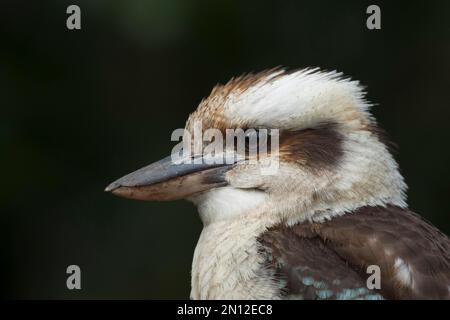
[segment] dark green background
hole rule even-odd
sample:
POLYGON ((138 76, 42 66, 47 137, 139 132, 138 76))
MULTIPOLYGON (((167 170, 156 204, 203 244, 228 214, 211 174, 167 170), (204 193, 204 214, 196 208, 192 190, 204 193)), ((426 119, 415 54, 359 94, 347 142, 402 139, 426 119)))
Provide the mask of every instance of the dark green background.
POLYGON ((450 234, 449 199, 449 146, 450 1, 392 1, 388 3, 377 1, 205 1, 66 1, 2 1, 0 5, 0 136, 2 176, 0 190, 1 214, 1 295, 8 298, 188 298, 190 287, 190 264, 201 227, 195 208, 188 202, 150 203, 119 199, 103 192, 105 185, 122 175, 169 154, 174 143, 170 142, 170 132, 183 126, 188 115, 215 84, 241 73, 282 65, 294 68, 314 66, 342 71, 367 85, 369 99, 378 104, 374 112, 380 123, 400 146, 397 159, 409 185, 409 205, 445 232, 450 234), (82 270, 82 291, 68 291, 65 286, 65 269, 70 264, 79 264, 82 270), (366 30, 366 7, 372 3, 380 4, 382 11, 382 31, 366 30), (82 12, 82 31, 66 30, 66 7, 73 3, 80 5, 82 12))

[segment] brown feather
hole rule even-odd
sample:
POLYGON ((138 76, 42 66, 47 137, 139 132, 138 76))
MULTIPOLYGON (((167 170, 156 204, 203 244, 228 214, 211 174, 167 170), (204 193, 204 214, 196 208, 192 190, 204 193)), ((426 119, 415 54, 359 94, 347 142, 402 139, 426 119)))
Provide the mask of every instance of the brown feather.
POLYGON ((278 262, 279 273, 287 279, 286 294, 291 295, 302 294, 305 298, 306 286, 301 281, 301 277, 310 276, 317 281, 325 281, 333 292, 335 298, 339 289, 364 287, 368 276, 365 272, 368 265, 378 265, 381 270, 381 295, 388 299, 450 299, 449 289, 450 281, 450 239, 437 229, 413 212, 396 206, 378 207, 365 206, 355 211, 322 223, 305 223, 292 226, 279 225, 271 229, 261 236, 262 252, 272 255, 273 260, 278 262), (411 272, 411 286, 399 280, 395 264, 397 257, 405 262, 411 272), (340 280, 339 286, 331 286, 332 279, 340 280))

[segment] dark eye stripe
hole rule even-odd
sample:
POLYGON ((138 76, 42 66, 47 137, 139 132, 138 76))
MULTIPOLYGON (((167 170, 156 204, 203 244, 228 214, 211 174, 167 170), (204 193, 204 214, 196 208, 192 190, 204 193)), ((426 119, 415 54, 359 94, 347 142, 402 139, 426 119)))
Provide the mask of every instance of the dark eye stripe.
POLYGON ((337 124, 331 123, 326 123, 313 128, 295 131, 283 131, 280 135, 280 158, 286 161, 293 161, 301 163, 308 167, 313 169, 332 168, 337 165, 343 154, 343 150, 342 146, 343 136, 337 129, 337 124))

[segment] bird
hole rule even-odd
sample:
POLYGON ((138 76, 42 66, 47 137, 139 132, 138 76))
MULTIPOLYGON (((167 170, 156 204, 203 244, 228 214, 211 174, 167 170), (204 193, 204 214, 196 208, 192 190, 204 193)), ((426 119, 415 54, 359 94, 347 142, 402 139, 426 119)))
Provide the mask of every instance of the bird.
POLYGON ((202 124, 202 130, 213 129, 223 132, 227 129, 279 130, 278 147, 270 152, 278 158, 278 167, 274 174, 261 174, 262 162, 250 163, 250 157, 242 157, 230 163, 217 164, 197 163, 174 163, 170 156, 131 173, 110 184, 105 191, 125 198, 153 201, 185 199, 196 205, 203 227, 194 253, 191 274, 191 299, 318 299, 342 300, 423 299, 450 299, 450 240, 446 235, 408 207, 406 200, 407 185, 394 158, 394 146, 371 113, 373 104, 367 100, 366 88, 357 81, 339 72, 312 68, 289 70, 281 66, 254 73, 247 73, 216 86, 189 116, 184 129, 191 133, 197 123, 202 124))

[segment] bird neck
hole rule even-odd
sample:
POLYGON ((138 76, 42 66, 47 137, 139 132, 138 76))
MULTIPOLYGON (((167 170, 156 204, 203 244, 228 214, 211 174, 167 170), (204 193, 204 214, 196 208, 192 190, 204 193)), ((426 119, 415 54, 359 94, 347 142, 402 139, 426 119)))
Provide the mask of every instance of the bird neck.
POLYGON ((214 221, 204 226, 195 250, 192 266, 191 299, 275 299, 280 298, 280 291, 270 270, 261 267, 265 262, 263 256, 259 254, 259 247, 258 237, 267 230, 267 221, 261 220, 257 215, 249 214, 236 219, 236 217, 214 221))

